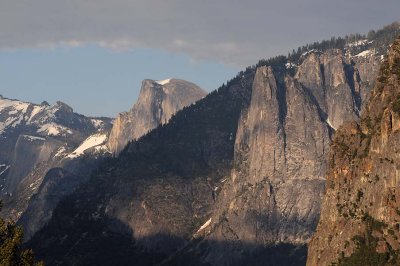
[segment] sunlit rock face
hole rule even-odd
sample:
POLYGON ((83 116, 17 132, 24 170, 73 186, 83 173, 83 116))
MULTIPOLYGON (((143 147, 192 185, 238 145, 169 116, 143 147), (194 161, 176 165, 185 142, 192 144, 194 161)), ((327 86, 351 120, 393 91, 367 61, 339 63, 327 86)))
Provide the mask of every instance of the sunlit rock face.
POLYGON ((186 106, 192 104, 206 95, 206 92, 193 83, 178 79, 172 79, 157 81, 147 79, 142 82, 142 86, 138 100, 129 112, 124 112, 119 114, 115 121, 107 145, 112 153, 119 154, 129 141, 137 139, 147 133, 161 124, 165 124, 176 112, 186 106))
POLYGON ((367 261, 377 265, 398 265, 399 239, 400 202, 399 185, 400 185, 399 168, 400 104, 400 39, 397 39, 391 47, 386 60, 382 64, 376 85, 366 106, 359 122, 346 123, 337 131, 329 158, 329 166, 325 198, 322 204, 321 217, 317 231, 309 245, 307 265, 329 265, 333 263, 341 263, 346 264, 350 262, 357 264, 367 261))

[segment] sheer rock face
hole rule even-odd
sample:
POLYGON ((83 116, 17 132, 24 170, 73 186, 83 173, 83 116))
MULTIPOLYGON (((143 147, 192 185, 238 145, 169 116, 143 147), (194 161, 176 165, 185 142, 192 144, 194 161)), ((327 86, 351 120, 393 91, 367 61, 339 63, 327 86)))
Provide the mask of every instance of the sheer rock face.
MULTIPOLYGON (((269 66, 257 69, 253 85, 252 97, 249 109, 241 117, 235 145, 235 165, 230 182, 219 196, 222 205, 228 205, 224 212, 220 212, 213 220, 220 221, 214 230, 208 237, 211 241, 239 241, 241 248, 246 249, 247 243, 251 243, 257 246, 267 246, 279 243, 304 244, 310 238, 319 218, 320 201, 324 188, 325 156, 330 141, 329 126, 321 120, 317 108, 307 96, 301 85, 290 76, 285 76, 279 83, 269 66)), ((218 260, 223 250, 213 249, 209 255, 210 260, 216 265, 223 262, 218 260)), ((233 260, 242 258, 240 253, 233 253, 233 260)))
MULTIPOLYGON (((273 71, 270 67, 262 67, 257 69, 253 83, 252 96, 249 108, 243 110, 236 137, 234 167, 230 179, 222 188, 218 188, 216 207, 212 219, 213 223, 202 234, 212 246, 206 253, 207 257, 206 261, 215 265, 233 264, 244 259, 242 251, 251 249, 255 256, 258 246, 273 246, 277 244, 290 244, 300 247, 307 244, 314 232, 318 223, 322 199, 325 187, 325 176, 327 168, 327 157, 332 136, 336 128, 345 121, 357 119, 363 106, 363 101, 371 88, 374 71, 367 74, 363 71, 362 80, 358 68, 375 69, 380 59, 377 55, 358 63, 347 64, 348 59, 339 51, 332 50, 325 53, 313 52, 305 56, 294 77, 273 71), (234 243, 230 249, 213 243, 234 243), (233 258, 228 262, 223 260, 227 257, 233 258), (361 64, 373 64, 365 67, 361 64)), ((300 264, 305 262, 305 256, 295 258, 296 254, 292 260, 300 264)))
POLYGON ((318 105, 324 117, 326 118, 334 129, 341 125, 344 121, 348 121, 356 119, 373 85, 371 78, 376 76, 380 61, 379 56, 357 57, 348 58, 339 50, 331 50, 322 54, 314 52, 307 56, 299 68, 296 74, 296 79, 307 89, 318 105))
POLYGON ((158 82, 151 80, 143 80, 141 91, 137 102, 129 112, 120 113, 116 119, 109 138, 108 146, 113 153, 118 154, 130 140, 137 139, 159 125, 167 123, 170 118, 180 109, 191 104, 204 97, 207 93, 194 84, 183 80, 175 79, 171 79, 163 82, 158 82))
POLYGON ((364 254, 375 254, 379 261, 370 263, 398 265, 399 261, 396 257, 400 248, 398 240, 400 236, 398 228, 400 220, 400 180, 399 176, 400 160, 398 155, 400 150, 400 38, 392 46, 389 52, 387 60, 382 64, 377 84, 362 115, 360 123, 352 122, 341 127, 335 135, 329 160, 329 166, 326 192, 322 207, 321 217, 317 231, 309 245, 307 265, 329 265, 348 258, 361 260, 363 256, 359 249, 364 249, 364 254))

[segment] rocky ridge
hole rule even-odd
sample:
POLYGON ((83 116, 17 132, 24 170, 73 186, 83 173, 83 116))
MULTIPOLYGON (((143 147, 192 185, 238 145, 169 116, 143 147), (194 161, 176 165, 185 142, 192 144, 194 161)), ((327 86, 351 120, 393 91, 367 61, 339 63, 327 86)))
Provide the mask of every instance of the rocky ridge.
MULTIPOLYGON (((86 153, 90 153, 94 159, 107 152, 99 147, 102 143, 85 148, 80 154, 73 158, 67 157, 83 142, 92 135, 99 135, 106 136, 111 127, 111 118, 90 118, 73 112, 72 108, 64 103, 58 102, 51 106, 45 101, 40 105, 0 97, 0 147, 2 147, 0 154, 0 161, 4 168, 1 172, 1 197, 4 207, 1 214, 18 222, 29 207, 31 202, 46 180, 45 176, 52 167, 64 167, 86 153)), ((38 208, 36 215, 50 215, 52 213, 38 208)), ((29 237, 33 232, 25 228, 25 236, 29 237)), ((36 222, 30 221, 31 226, 35 227, 36 222)))

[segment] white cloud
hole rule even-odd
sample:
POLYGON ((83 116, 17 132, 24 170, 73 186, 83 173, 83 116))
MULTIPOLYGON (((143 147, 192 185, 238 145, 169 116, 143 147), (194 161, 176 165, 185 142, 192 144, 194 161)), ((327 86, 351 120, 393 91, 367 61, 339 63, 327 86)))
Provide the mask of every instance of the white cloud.
POLYGON ((185 52, 195 59, 210 59, 243 66, 255 63, 258 59, 282 53, 307 42, 351 32, 361 32, 384 25, 399 19, 397 12, 400 8, 400 2, 396 0, 387 0, 384 5, 378 1, 368 0, 361 1, 329 0, 283 0, 279 1, 265 0, 201 0, 66 0, 15 0, 0 0, 0 49, 27 47, 53 47, 59 45, 75 47, 87 44, 95 44, 119 51, 123 51, 139 47, 163 49, 173 52, 185 52))

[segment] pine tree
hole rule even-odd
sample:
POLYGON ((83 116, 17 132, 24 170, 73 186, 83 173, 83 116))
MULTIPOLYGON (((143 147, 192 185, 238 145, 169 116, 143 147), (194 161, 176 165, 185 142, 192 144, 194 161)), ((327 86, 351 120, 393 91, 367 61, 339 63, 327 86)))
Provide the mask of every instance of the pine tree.
MULTIPOLYGON (((10 221, 6 221, 0 217, 0 265, 3 266, 32 266, 30 265, 41 266, 45 264, 42 262, 35 262, 33 252, 32 250, 26 250, 21 247, 23 238, 23 233, 21 228, 17 226, 14 222, 10 221)), ((0 212, 2 207, 2 203, 0 201, 0 212)))

